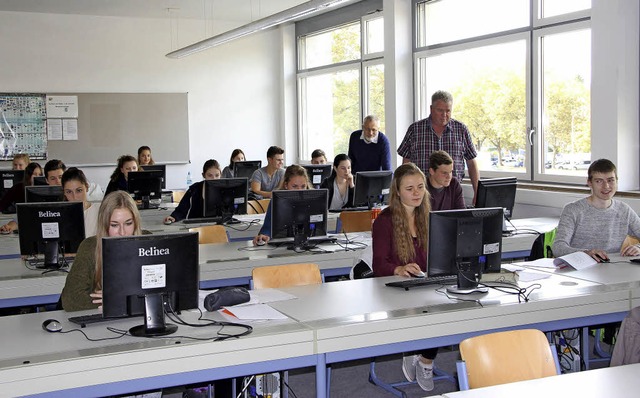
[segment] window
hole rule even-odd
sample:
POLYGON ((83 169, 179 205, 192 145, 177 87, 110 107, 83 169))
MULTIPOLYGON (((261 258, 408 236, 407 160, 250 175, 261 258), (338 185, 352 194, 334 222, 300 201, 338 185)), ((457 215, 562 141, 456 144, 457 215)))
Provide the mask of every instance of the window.
POLYGON ((477 161, 483 176, 516 175, 519 179, 570 182, 582 182, 586 173, 585 165, 591 161, 590 96, 590 20, 584 10, 590 8, 589 0, 441 0, 416 2, 416 35, 418 46, 415 53, 416 83, 416 113, 420 119, 429 116, 430 94, 441 89, 451 92, 454 98, 452 117, 466 124, 471 133, 478 152, 477 161), (447 29, 455 19, 457 29, 447 29), (472 18, 481 24, 463 18, 472 18), (532 19, 531 10, 537 11, 532 19), (469 12, 459 13, 462 8, 469 12))
POLYGON ((330 162, 338 153, 347 153, 349 136, 355 130, 361 129, 363 115, 374 114, 381 119, 381 130, 384 130, 384 70, 382 54, 384 49, 384 20, 379 12, 349 23, 316 32, 309 33, 298 37, 298 116, 300 136, 299 158, 308 160, 312 151, 319 148, 325 151, 330 162))

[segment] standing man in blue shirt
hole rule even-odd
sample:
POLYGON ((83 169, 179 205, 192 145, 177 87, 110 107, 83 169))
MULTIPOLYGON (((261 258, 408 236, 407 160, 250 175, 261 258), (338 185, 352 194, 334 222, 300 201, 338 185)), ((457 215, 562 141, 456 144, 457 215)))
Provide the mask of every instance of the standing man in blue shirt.
POLYGON ((385 134, 379 131, 379 120, 376 116, 370 115, 365 117, 363 121, 362 130, 355 131, 351 134, 349 142, 348 156, 351 160, 352 173, 363 171, 391 170, 391 163, 390 146, 389 141, 385 134))

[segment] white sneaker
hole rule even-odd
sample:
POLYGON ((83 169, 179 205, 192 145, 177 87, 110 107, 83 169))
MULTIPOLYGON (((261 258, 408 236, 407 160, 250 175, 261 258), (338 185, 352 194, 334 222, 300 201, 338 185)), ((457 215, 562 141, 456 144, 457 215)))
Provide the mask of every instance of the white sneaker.
POLYGON ((433 364, 426 365, 418 360, 415 368, 416 376, 416 380, 419 386, 425 391, 431 391, 434 389, 433 370, 433 364))
POLYGON ((402 363, 402 369, 405 376, 408 381, 412 382, 416 380, 416 366, 418 361, 418 355, 412 355, 404 356, 403 354, 402 363))

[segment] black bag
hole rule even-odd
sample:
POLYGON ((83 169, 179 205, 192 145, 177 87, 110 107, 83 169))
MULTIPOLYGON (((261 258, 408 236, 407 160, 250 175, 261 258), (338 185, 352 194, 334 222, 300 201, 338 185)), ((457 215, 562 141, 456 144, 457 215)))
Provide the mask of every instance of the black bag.
POLYGON ((250 300, 250 295, 247 289, 243 287, 224 287, 213 293, 206 296, 204 300, 204 306, 207 311, 216 311, 222 307, 226 306, 230 306, 247 302, 250 300))

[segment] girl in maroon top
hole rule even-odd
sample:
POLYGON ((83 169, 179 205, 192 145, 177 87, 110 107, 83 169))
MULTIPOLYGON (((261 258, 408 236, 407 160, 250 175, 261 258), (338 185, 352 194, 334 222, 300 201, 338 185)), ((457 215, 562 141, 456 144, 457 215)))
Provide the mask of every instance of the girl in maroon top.
MULTIPOLYGON (((373 270, 375 276, 420 276, 427 271, 428 216, 430 209, 430 200, 425 176, 419 168, 413 163, 405 163, 395 170, 390 189, 389 206, 381 212, 375 221, 372 228, 373 246, 373 270)), ((433 360, 437 354, 437 348, 426 350, 418 355, 408 354, 403 357, 403 372, 408 381, 417 381, 421 388, 426 391, 433 391, 433 360)))

